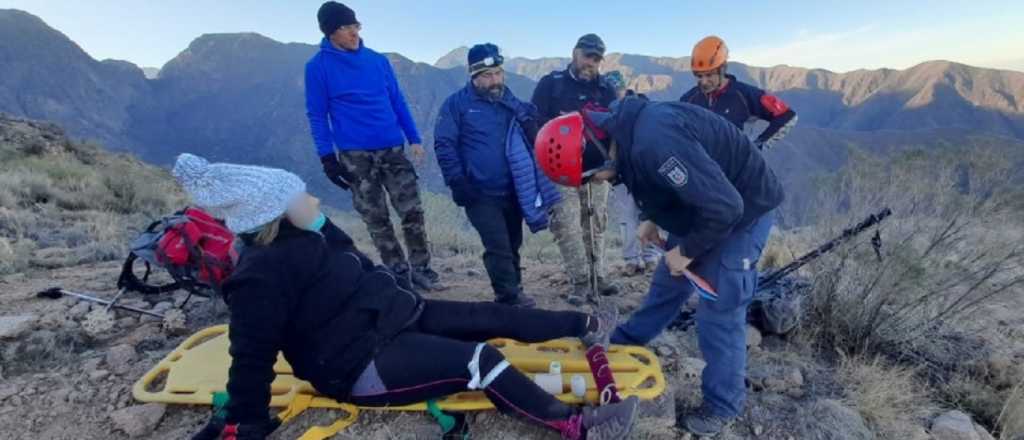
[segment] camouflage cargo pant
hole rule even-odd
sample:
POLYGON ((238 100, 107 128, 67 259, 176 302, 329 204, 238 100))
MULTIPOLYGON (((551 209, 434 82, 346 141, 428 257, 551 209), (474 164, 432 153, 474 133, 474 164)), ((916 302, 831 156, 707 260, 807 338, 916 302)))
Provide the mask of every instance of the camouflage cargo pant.
POLYGON ((606 182, 593 182, 578 188, 558 186, 563 200, 552 209, 549 227, 554 236, 572 283, 579 284, 587 282, 589 275, 589 258, 587 249, 595 242, 596 271, 599 277, 605 277, 604 262, 605 244, 604 235, 608 219, 607 204, 610 187, 606 182), (590 236, 589 226, 585 208, 588 190, 592 192, 594 237, 590 236))
POLYGON ((339 153, 339 161, 355 178, 351 185, 354 207, 361 216, 381 257, 382 262, 389 267, 404 265, 407 259, 397 238, 391 221, 387 202, 388 198, 401 219, 405 242, 409 255, 408 262, 413 268, 429 266, 430 258, 425 228, 424 213, 418 190, 417 176, 412 164, 405 156, 401 146, 387 149, 368 151, 343 151, 339 153))

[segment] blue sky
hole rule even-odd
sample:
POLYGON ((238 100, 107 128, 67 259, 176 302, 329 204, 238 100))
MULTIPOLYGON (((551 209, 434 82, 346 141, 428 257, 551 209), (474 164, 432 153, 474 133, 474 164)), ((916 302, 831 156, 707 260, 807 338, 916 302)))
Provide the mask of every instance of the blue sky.
MULTIPOLYGON (((363 36, 369 46, 381 51, 395 51, 415 60, 431 63, 457 46, 489 41, 500 45, 508 56, 567 56, 577 36, 594 31, 604 38, 610 51, 663 56, 687 56, 694 42, 707 33, 725 37, 735 60, 759 66, 782 64, 846 71, 862 68, 905 68, 926 60, 944 59, 985 67, 1024 69, 1024 2, 975 0, 971 2, 938 1, 804 1, 776 2, 758 1, 704 2, 648 0, 643 2, 609 1, 536 1, 492 2, 447 0, 421 1, 347 1, 364 25, 363 36)), ((202 33, 257 32, 283 42, 317 42, 320 36, 314 15, 321 1, 290 1, 96 0, 87 2, 56 0, 0 0, 0 7, 27 10, 70 37, 94 57, 126 59, 140 65, 160 67, 202 33)))

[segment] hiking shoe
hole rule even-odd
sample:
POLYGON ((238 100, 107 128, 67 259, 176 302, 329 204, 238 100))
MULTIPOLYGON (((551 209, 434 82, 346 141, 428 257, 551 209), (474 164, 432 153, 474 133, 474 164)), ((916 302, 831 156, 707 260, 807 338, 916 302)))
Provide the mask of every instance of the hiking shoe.
POLYGON ((625 439, 630 433, 637 417, 639 401, 638 396, 630 396, 622 401, 597 407, 584 407, 583 412, 583 426, 587 433, 586 440, 614 440, 625 439))
POLYGON ((440 283, 440 278, 437 273, 427 266, 414 268, 410 273, 412 283, 426 291, 437 290, 443 290, 443 286, 440 283))
POLYGON ((697 436, 713 436, 718 434, 733 422, 733 418, 726 418, 714 415, 709 411, 703 407, 684 417, 684 425, 686 430, 697 436))
POLYGON ((643 263, 636 261, 630 261, 624 265, 621 271, 623 276, 630 277, 643 274, 645 270, 645 267, 643 263))
POLYGON ((588 348, 592 347, 599 344, 607 350, 610 344, 610 337, 618 323, 619 310, 616 306, 607 301, 598 307, 596 311, 590 315, 592 319, 597 319, 597 330, 589 331, 580 338, 588 348))
POLYGON ((577 283, 572 285, 571 292, 562 295, 562 298, 571 305, 576 306, 581 306, 591 299, 591 290, 588 283, 584 282, 585 283, 577 283))
POLYGON ((530 308, 536 308, 536 301, 524 293, 520 292, 519 294, 514 297, 510 299, 499 299, 495 301, 499 303, 515 307, 530 308))
POLYGON ((616 295, 620 293, 620 288, 617 283, 608 280, 604 277, 598 277, 598 292, 603 296, 612 296, 616 295))
POLYGON ((398 263, 390 267, 391 273, 395 276, 397 285, 402 288, 409 290, 415 290, 413 284, 413 280, 411 276, 411 271, 407 263, 398 263))

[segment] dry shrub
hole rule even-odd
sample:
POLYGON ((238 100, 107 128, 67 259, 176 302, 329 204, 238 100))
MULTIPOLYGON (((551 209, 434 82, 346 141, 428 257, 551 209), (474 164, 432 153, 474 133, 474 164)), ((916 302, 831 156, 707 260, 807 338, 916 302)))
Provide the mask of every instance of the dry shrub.
POLYGON ((793 244, 789 234, 783 233, 779 228, 773 228, 768 240, 762 252, 758 265, 759 271, 767 271, 780 268, 790 263, 798 257, 803 251, 793 244))
POLYGON ((928 388, 918 381, 915 369, 892 365, 882 358, 867 359, 858 357, 842 358, 837 371, 837 377, 846 390, 848 403, 855 407, 879 438, 908 438, 910 434, 909 429, 918 428, 925 425, 928 417, 938 409, 928 392, 928 388))
MULTIPOLYGON (((965 327, 980 307, 1012 294, 1024 281, 1024 244, 994 233, 1015 222, 996 197, 1009 171, 979 152, 969 156, 943 156, 914 153, 886 162, 862 157, 836 179, 829 192, 823 193, 823 205, 837 212, 856 213, 855 219, 888 205, 896 214, 880 228, 883 242, 879 260, 869 245, 870 233, 840 250, 835 257, 818 260, 808 314, 822 347, 838 347, 850 353, 884 353, 926 362, 930 344, 965 327)), ((833 216, 832 227, 822 228, 828 235, 849 222, 849 215, 833 216)))
POLYGON ((896 213, 879 228, 883 244, 878 256, 870 244, 870 232, 813 265, 813 288, 808 301, 807 331, 810 339, 821 348, 870 357, 882 356, 901 365, 912 365, 939 401, 971 411, 979 422, 992 426, 1008 394, 969 367, 984 361, 993 349, 977 333, 977 322, 984 321, 983 311, 1020 292, 1024 283, 1024 242, 1020 238, 1019 216, 1005 200, 1013 183, 1011 165, 983 150, 964 154, 914 152, 884 160, 859 156, 821 192, 819 206, 830 212, 820 229, 825 238, 867 215, 888 206, 896 213))
POLYGON ((1022 382, 1013 390, 1002 409, 998 419, 998 426, 1001 433, 1000 438, 1006 440, 1020 440, 1024 439, 1024 382, 1022 382))
POLYGON ((31 242, 27 240, 9 239, 4 237, 0 237, 0 275, 4 274, 17 272, 23 270, 28 267, 34 246, 31 242))
POLYGON ((114 196, 114 200, 108 203, 107 209, 126 214, 142 212, 157 215, 167 214, 177 209, 184 201, 184 197, 170 175, 165 171, 146 166, 132 158, 120 156, 109 164, 103 174, 103 183, 109 193, 114 196))
POLYGON ((184 204, 184 197, 167 171, 147 165, 130 156, 105 152, 95 146, 65 142, 54 148, 38 148, 32 145, 0 145, 0 153, 6 159, 0 163, 0 233, 5 239, 0 245, 0 274, 21 271, 33 266, 49 268, 123 258, 127 243, 139 230, 155 218, 171 213, 184 204))

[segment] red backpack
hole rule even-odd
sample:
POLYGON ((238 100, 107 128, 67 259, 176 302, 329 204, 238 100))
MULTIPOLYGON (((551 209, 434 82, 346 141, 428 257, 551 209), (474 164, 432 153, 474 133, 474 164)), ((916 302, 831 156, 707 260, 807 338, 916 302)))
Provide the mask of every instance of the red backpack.
POLYGON ((135 291, 145 294, 158 294, 183 288, 190 292, 182 306, 195 294, 209 296, 203 291, 211 289, 219 293, 223 282, 231 273, 238 258, 234 234, 219 220, 197 208, 190 207, 152 223, 130 246, 130 253, 123 266, 118 282, 119 289, 135 291), (166 269, 173 279, 172 283, 160 285, 147 283, 153 265, 166 269), (141 279, 134 274, 134 264, 139 258, 145 263, 145 273, 141 279))

